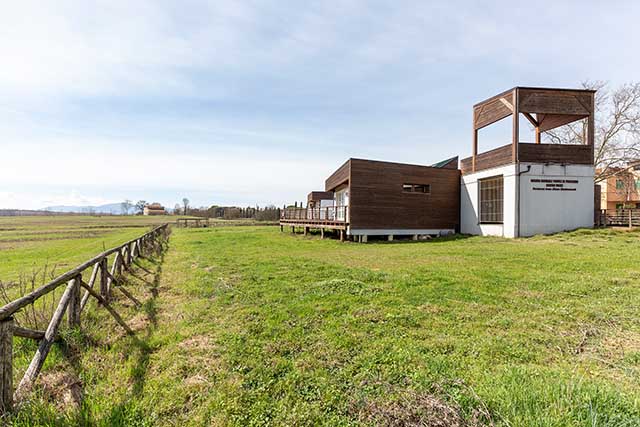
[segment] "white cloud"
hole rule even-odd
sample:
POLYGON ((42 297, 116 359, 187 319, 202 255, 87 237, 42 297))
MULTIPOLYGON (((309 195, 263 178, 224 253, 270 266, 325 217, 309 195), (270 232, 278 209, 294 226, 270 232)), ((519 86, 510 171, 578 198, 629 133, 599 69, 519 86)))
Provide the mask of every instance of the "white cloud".
POLYGON ((268 0, 223 1, 43 1, 25 0, 4 4, 0 20, 0 102, 0 207, 16 203, 32 206, 27 191, 14 190, 22 184, 39 204, 48 197, 32 189, 42 185, 69 201, 70 189, 78 189, 77 197, 111 200, 101 193, 105 187, 126 197, 132 187, 140 197, 174 189, 224 194, 228 199, 285 201, 322 186, 325 177, 348 156, 426 163, 469 151, 471 103, 517 84, 570 86, 586 78, 618 82, 636 79, 640 58, 628 53, 640 35, 636 21, 640 3, 582 1, 533 3, 453 1, 445 3, 402 1, 295 2, 268 0))

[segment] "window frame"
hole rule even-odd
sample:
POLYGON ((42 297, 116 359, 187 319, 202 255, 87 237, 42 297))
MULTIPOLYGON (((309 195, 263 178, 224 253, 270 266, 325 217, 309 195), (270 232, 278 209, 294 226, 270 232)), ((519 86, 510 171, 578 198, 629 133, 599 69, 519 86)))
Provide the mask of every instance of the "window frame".
MULTIPOLYGON (((504 175, 496 175, 484 178, 478 180, 478 224, 504 224, 504 175), (498 203, 502 209, 498 212, 494 212, 487 214, 497 217, 499 214, 499 219, 483 220, 483 191, 482 184, 491 181, 499 181, 501 185, 499 190, 497 190, 500 197, 497 197, 489 201, 484 201, 484 203, 498 203)), ((492 189, 484 189, 486 191, 492 189)), ((498 189, 498 187, 494 188, 498 189)))
POLYGON ((431 184, 423 184, 407 183, 403 183, 402 186, 402 192, 406 194, 416 194, 431 195, 431 184), (418 188, 421 188, 421 190, 417 191, 418 188))

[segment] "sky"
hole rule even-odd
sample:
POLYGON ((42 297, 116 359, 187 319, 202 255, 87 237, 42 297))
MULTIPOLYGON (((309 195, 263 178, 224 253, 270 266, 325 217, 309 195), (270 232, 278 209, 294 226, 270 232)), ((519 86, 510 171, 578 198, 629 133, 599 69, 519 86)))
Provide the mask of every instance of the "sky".
MULTIPOLYGON (((0 26, 0 208, 36 209, 54 205, 95 205, 131 199, 161 202, 170 208, 187 196, 193 206, 281 204, 304 200, 309 190, 323 190, 325 178, 350 157, 375 159, 428 165, 448 157, 471 155, 471 105, 514 86, 577 87, 584 80, 603 80, 614 86, 639 79, 640 61, 637 44, 640 39, 640 1, 538 1, 534 2, 470 1, 292 1, 288 0, 180 1, 23 1, 3 3, 0 26)), ((504 126, 480 132, 480 150, 503 145, 510 134, 504 126)))

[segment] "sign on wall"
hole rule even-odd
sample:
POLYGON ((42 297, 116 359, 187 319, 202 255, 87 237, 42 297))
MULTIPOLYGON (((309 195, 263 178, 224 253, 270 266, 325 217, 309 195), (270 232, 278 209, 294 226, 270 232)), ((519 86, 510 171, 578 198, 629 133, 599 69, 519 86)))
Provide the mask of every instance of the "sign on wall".
POLYGON ((530 181, 532 184, 532 190, 537 191, 576 191, 577 189, 575 185, 579 183, 579 181, 574 179, 531 179, 530 181))

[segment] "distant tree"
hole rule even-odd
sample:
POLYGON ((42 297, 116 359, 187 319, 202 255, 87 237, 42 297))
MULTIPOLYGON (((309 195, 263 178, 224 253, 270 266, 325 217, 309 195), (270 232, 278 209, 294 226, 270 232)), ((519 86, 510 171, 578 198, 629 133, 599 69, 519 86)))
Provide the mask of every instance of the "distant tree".
POLYGON ((176 203, 174 207, 173 214, 175 215, 179 215, 181 210, 181 205, 178 203, 176 203))
MULTIPOLYGON (((582 82, 583 88, 597 90, 595 101, 595 109, 596 117, 594 141, 595 149, 594 160, 596 168, 595 183, 603 181, 609 177, 623 173, 631 168, 634 160, 640 158, 640 83, 631 83, 625 84, 615 89, 610 89, 605 82, 582 82)), ((587 124, 584 119, 546 132, 547 139, 553 143, 584 144, 587 133, 587 124)))
POLYGON ((184 215, 187 215, 189 206, 189 202, 190 202, 188 198, 183 198, 182 201, 184 209, 183 212, 184 215))
POLYGON ((127 199, 121 203, 121 211, 123 215, 128 215, 130 210, 132 206, 132 201, 128 199, 127 199))
POLYGON ((224 219, 237 219, 241 217, 241 209, 236 207, 226 207, 224 210, 224 219))
POLYGON ((148 203, 144 200, 139 200, 135 205, 135 209, 137 214, 142 214, 144 213, 144 209, 147 204, 148 203))

